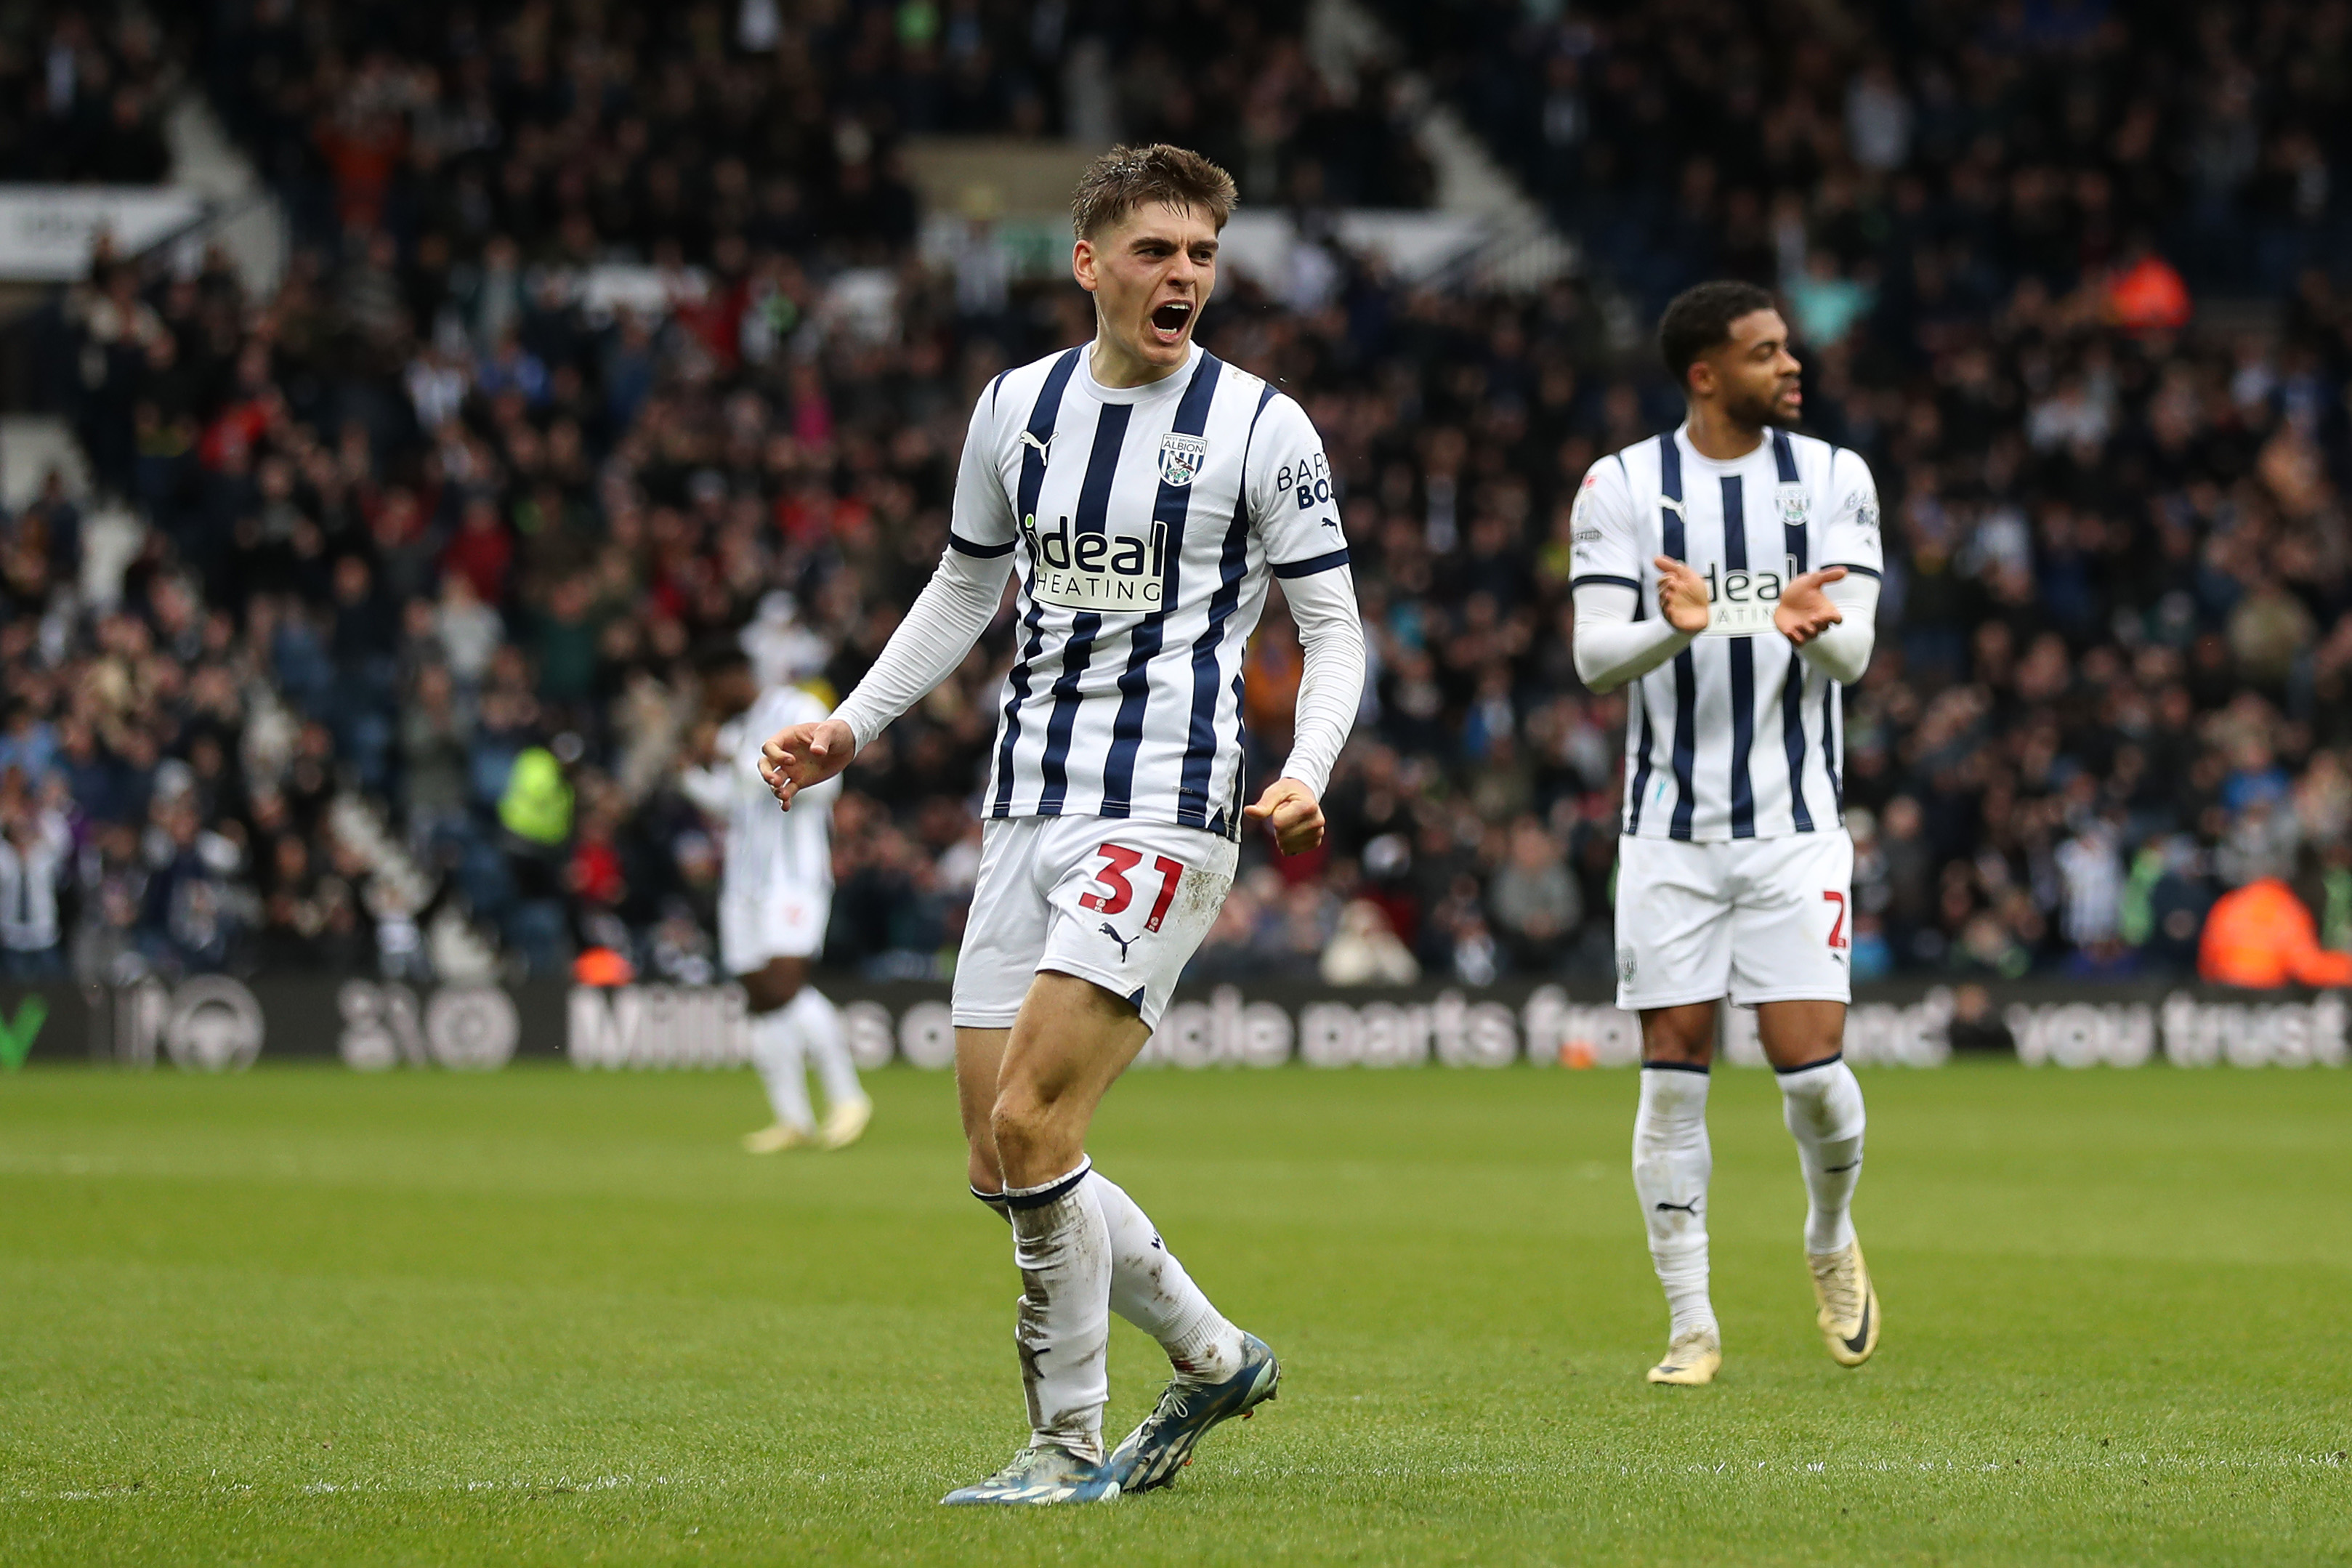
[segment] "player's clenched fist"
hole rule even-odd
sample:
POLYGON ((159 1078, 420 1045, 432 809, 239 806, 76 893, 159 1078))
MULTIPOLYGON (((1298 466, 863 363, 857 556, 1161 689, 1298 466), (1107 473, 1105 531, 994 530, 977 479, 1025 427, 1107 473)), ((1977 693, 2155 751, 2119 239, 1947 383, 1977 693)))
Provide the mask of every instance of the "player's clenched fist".
POLYGON ((1654 564, 1659 574, 1658 601, 1663 617, 1678 631, 1694 635, 1706 630, 1711 614, 1706 581, 1683 562, 1663 555, 1654 557, 1654 564))
POLYGON ((856 750, 855 735, 845 721, 832 718, 790 726, 770 738, 761 747, 760 773, 783 809, 790 810, 793 796, 801 790, 820 784, 839 773, 852 759, 856 750))
POLYGON ((1289 778, 1279 778, 1268 786, 1255 803, 1244 808, 1244 817, 1270 825, 1279 849, 1286 856, 1297 855, 1318 847, 1324 840, 1325 818, 1315 795, 1304 784, 1289 778))
POLYGON ((1800 647, 1814 639, 1832 625, 1843 624, 1843 615, 1822 590, 1824 584, 1843 579, 1848 574, 1844 566, 1832 566, 1801 574, 1790 581, 1774 612, 1775 627, 1800 647))

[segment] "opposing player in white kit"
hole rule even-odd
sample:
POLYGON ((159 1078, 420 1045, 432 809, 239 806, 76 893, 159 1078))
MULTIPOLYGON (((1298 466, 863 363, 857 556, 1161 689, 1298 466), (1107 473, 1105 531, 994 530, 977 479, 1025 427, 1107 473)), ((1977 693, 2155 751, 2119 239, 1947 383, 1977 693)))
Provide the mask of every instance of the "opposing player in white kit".
POLYGON ((719 724, 711 765, 686 776, 690 795, 726 822, 719 918, 721 963, 747 992, 752 1056, 775 1114, 772 1125, 744 1136, 747 1151, 767 1154, 802 1146, 838 1149, 856 1141, 870 1121, 871 1105, 859 1082, 839 1014, 824 994, 807 983, 809 963, 824 947, 833 892, 829 809, 840 785, 820 786, 795 814, 781 814, 761 773, 761 742, 778 729, 823 720, 829 710, 818 697, 794 685, 758 688, 747 654, 735 644, 708 649, 698 659, 706 718, 719 724), (814 1121, 805 1079, 813 1068, 824 1087, 827 1112, 821 1126, 814 1121))
POLYGON ((978 884, 953 992, 960 1092, 974 1195, 1010 1217, 1024 1288, 1015 1330, 1032 1440, 1002 1472, 942 1500, 952 1504, 1101 1500, 1170 1482, 1206 1429, 1273 1396, 1280 1371, 1268 1347, 1224 1320, 1165 1247, 1139 1207, 1089 1166, 1084 1142, 1097 1101, 1144 1044, 1232 882, 1243 818, 1266 822, 1286 854, 1321 841, 1320 795, 1357 710, 1365 658, 1345 542, 1319 439, 1296 402, 1194 345, 1192 331, 1214 284, 1219 236, 1234 198, 1231 178, 1195 153, 1155 146, 1115 149, 1091 164, 1074 195, 1074 274, 1096 304, 1095 340, 998 377, 978 400, 962 458, 949 547, 932 579, 866 679, 830 721, 788 727, 767 744, 768 773, 782 801, 836 773, 892 719, 960 666, 1018 570, 1016 658, 1004 682, 978 884), (1293 749, 1278 778, 1246 809, 1242 804, 1241 660, 1272 574, 1282 579, 1305 653, 1293 749), (1111 1311, 1154 1335, 1175 1373, 1154 1412, 1108 1456, 1101 1437, 1111 1311))
POLYGON ((1596 691, 1636 682, 1630 708, 1617 900, 1618 1005, 1641 1016, 1644 1060, 1633 1147, 1633 1176, 1671 1316, 1669 1350, 1649 1381, 1688 1385, 1708 1384, 1721 1364, 1721 1337, 1709 1299, 1706 1197, 1712 1165, 1704 1114, 1719 998, 1756 1009, 1762 1047, 1777 1072, 1810 1199, 1804 1242, 1829 1353, 1848 1367, 1869 1359, 1879 1337, 1878 1304, 1848 1213, 1862 1163, 1864 1115, 1859 1084, 1840 1054, 1849 984, 1851 843, 1842 822, 1840 686, 1861 677, 1872 650, 1882 554, 1874 480, 1855 454, 1786 430, 1801 413, 1800 369, 1770 296, 1748 284, 1700 284, 1672 301, 1659 330, 1664 363, 1685 394, 1688 419, 1679 429, 1601 460, 1585 477, 1575 508, 1572 553, 1577 670, 1596 691))

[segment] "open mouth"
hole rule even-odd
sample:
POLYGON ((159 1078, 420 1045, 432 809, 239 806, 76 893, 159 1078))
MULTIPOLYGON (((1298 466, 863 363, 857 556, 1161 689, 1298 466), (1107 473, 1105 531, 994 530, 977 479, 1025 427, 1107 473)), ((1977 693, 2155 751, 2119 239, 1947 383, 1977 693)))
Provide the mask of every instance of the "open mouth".
POLYGON ((1163 343, 1172 344, 1182 338, 1191 321, 1195 308, 1190 301, 1170 300, 1156 308, 1149 319, 1154 332, 1163 343))

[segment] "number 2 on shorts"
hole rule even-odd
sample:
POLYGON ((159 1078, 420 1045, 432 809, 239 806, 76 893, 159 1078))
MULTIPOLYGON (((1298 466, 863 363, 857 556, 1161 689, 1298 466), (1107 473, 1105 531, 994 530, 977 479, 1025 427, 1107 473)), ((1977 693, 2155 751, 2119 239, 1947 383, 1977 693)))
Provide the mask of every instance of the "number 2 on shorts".
MULTIPOLYGON (((1107 841, 1097 847, 1104 864, 1095 871, 1095 879, 1107 892, 1081 894, 1078 901, 1082 909, 1114 916, 1127 910, 1135 891, 1126 874, 1142 862, 1142 852, 1107 841)), ((1164 855, 1156 857, 1152 867, 1161 876, 1161 883, 1144 930, 1158 932, 1176 893, 1184 868, 1181 863, 1164 855)))
POLYGON ((1847 909, 1847 894, 1837 890, 1823 890, 1822 899, 1836 905, 1836 910, 1827 945, 1832 950, 1844 949, 1849 945, 1845 936, 1844 929, 1847 909))

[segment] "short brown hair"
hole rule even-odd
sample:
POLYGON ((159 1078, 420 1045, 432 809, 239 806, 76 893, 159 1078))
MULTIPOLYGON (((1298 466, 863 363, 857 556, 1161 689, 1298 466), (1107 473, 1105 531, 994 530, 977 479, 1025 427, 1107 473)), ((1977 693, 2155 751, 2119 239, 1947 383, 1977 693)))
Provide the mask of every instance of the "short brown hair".
POLYGON ((1163 142, 1140 147, 1115 146, 1091 162, 1074 188, 1072 216, 1076 237, 1090 240, 1141 205, 1162 204, 1180 209, 1199 208, 1207 214, 1220 231, 1225 226, 1238 197, 1232 175, 1199 153, 1163 142))

